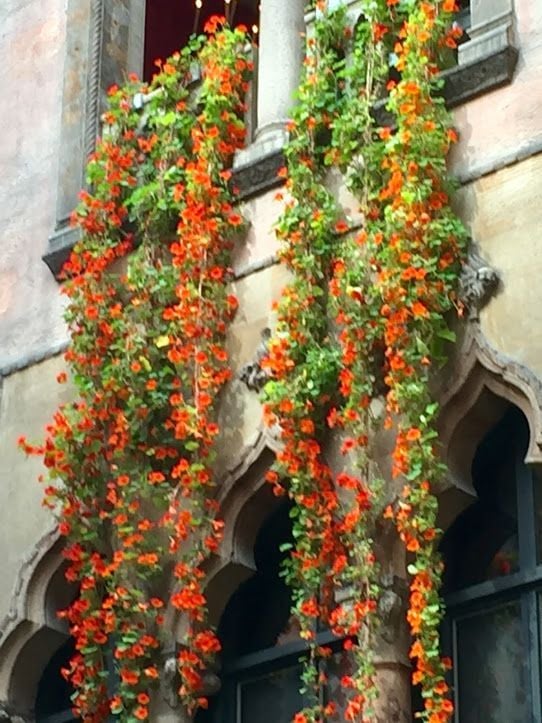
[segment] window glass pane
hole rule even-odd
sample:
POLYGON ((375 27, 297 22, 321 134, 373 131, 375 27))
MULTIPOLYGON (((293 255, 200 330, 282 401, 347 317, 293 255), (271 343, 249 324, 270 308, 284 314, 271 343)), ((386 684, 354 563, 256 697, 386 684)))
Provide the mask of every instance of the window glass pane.
POLYGON ((459 720, 463 723, 525 723, 531 719, 528 703, 528 663, 527 646, 523 637, 520 602, 515 602, 456 621, 458 696, 459 720))
POLYGON ((503 544, 493 557, 488 567, 486 574, 487 580, 517 572, 519 568, 519 544, 518 535, 514 534, 503 544))
POLYGON ((239 684, 239 701, 241 709, 240 723, 290 723, 296 712, 303 708, 303 698, 299 691, 301 684, 301 666, 296 666, 271 673, 239 684))

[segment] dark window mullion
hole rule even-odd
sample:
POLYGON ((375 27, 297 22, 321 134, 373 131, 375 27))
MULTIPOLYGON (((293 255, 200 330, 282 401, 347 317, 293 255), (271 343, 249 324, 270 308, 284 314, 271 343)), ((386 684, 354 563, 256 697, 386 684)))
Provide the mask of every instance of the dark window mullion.
POLYGON ((454 701, 454 723, 460 723, 459 718, 459 698, 460 694, 459 683, 459 673, 458 669, 459 663, 459 654, 457 640, 457 620, 453 619, 450 626, 451 630, 452 657, 453 665, 452 671, 453 679, 454 701))
POLYGON ((518 455, 516 461, 516 467, 518 518, 520 569, 524 570, 536 567, 537 561, 537 551, 535 521, 534 476, 533 472, 523 461, 522 456, 518 455))
POLYGON ((467 587, 445 596, 444 601, 447 609, 454 611, 476 603, 485 604, 492 604, 494 600, 516 594, 528 587, 538 584, 542 577, 542 564, 533 569, 524 570, 505 576, 493 579, 467 587))
POLYGON ((529 672, 529 680, 526 682, 529 688, 530 708, 532 712, 532 723, 539 723, 542 719, 541 681, 540 656, 539 623, 539 617, 537 595, 537 591, 530 591, 522 596, 521 603, 524 634, 528 651, 529 664, 528 668, 529 672))

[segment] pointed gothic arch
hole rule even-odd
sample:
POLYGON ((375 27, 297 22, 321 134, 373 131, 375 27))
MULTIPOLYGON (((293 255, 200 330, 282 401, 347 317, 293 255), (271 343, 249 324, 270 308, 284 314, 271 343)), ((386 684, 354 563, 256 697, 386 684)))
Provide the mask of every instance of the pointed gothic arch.
POLYGON ((57 617, 57 611, 67 606, 75 595, 75 588, 66 581, 64 571, 66 564, 61 553, 63 544, 55 526, 38 541, 22 565, 12 595, 12 600, 9 613, 0 625, 0 704, 12 715, 16 715, 25 720, 32 720, 34 716, 34 706, 41 677, 48 663, 56 652, 69 638, 67 625, 57 617))
POLYGON ((475 450, 482 438, 502 414, 506 405, 514 405, 524 414, 529 427, 529 441, 525 458, 526 463, 542 463, 542 382, 532 371, 522 364, 492 348, 486 340, 477 325, 471 323, 455 349, 446 373, 447 382, 440 388, 439 399, 441 407, 439 427, 443 459, 448 465, 452 485, 469 494, 474 494, 470 469, 475 450))

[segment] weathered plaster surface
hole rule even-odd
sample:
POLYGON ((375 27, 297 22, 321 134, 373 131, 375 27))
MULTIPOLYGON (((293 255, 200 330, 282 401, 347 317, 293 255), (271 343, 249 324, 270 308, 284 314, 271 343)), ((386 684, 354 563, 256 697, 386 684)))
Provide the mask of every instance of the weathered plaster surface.
POLYGON ((221 476, 239 462, 239 457, 243 450, 251 445, 258 430, 262 425, 261 407, 257 393, 249 390, 237 377, 242 366, 251 360, 260 343, 262 330, 271 324, 270 313, 272 302, 278 299, 289 278, 287 271, 281 266, 275 265, 236 282, 234 290, 239 300, 239 309, 228 337, 228 350, 231 356, 234 378, 224 391, 220 413, 220 424, 222 431, 217 468, 221 470, 221 476))
POLYGON ((268 256, 275 253, 278 249, 278 243, 272 228, 281 213, 284 204, 276 200, 277 190, 272 190, 242 204, 242 212, 248 224, 247 233, 237 243, 234 255, 233 266, 235 272, 268 256))
POLYGON ((501 158, 525 152, 528 148, 542 145, 542 118, 539 110, 542 105, 542 86, 539 69, 542 63, 542 4, 531 0, 516 0, 515 7, 517 38, 519 57, 515 76, 512 84, 479 97, 461 106, 454 111, 455 123, 460 132, 460 139, 451 156, 451 168, 453 173, 461 177, 475 175, 496 166, 501 158))
POLYGON ((58 148, 57 143, 61 109, 62 74, 64 57, 65 3, 61 0, 4 0, 0 5, 0 52, 2 112, 0 118, 0 199, 0 368, 15 361, 18 357, 47 348, 64 337, 65 331, 61 316, 62 301, 58 293, 58 286, 41 260, 41 256, 46 248, 48 235, 54 225, 58 148))
POLYGON ((24 435, 31 441, 38 443, 43 439, 45 425, 51 420, 54 411, 59 403, 69 398, 70 390, 66 387, 58 385, 55 379, 57 372, 66 366, 61 356, 4 378, 0 403, 0 509, 2 513, 2 523, 0 529, 1 580, 0 585, 0 621, 7 614, 13 588, 23 560, 40 538, 51 526, 51 514, 41 506, 43 490, 36 479, 44 470, 38 458, 27 458, 18 448, 16 443, 19 436, 24 435))
POLYGON ((462 190, 458 197, 460 211, 480 248, 482 255, 501 277, 501 283, 497 293, 480 315, 481 329, 493 348, 521 362, 542 377, 542 308, 540 292, 540 278, 542 274, 542 207, 540 189, 540 179, 542 175, 542 153, 527 160, 480 179, 462 190))

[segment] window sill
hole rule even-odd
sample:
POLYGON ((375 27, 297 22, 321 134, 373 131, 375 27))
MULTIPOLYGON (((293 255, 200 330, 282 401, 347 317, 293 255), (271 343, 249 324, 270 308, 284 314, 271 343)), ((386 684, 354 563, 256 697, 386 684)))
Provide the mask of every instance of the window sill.
POLYGON ((64 264, 69 258, 70 254, 80 237, 80 229, 65 225, 57 229, 49 238, 47 252, 41 257, 49 268, 58 281, 60 273, 64 264))

